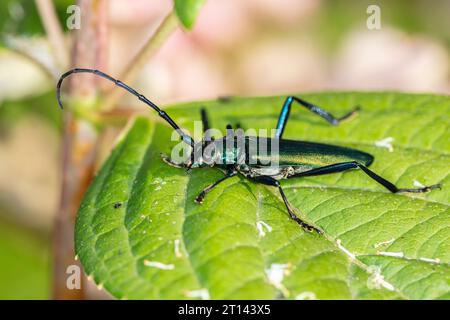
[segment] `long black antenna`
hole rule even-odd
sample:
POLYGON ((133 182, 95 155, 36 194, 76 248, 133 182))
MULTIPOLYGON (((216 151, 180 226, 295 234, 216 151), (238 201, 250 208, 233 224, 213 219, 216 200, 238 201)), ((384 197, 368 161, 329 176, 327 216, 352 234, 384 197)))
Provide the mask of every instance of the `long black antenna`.
POLYGON ((188 144, 192 147, 194 147, 194 140, 190 136, 183 132, 180 128, 166 112, 162 110, 156 105, 151 101, 141 94, 132 88, 121 81, 116 79, 112 77, 107 74, 95 69, 75 68, 64 73, 60 78, 57 84, 57 100, 59 105, 62 110, 63 106, 61 100, 61 87, 63 80, 72 74, 79 73, 91 73, 99 76, 108 80, 112 82, 116 85, 126 90, 138 98, 138 99, 146 104, 156 111, 165 120, 174 128, 181 137, 184 142, 188 144))

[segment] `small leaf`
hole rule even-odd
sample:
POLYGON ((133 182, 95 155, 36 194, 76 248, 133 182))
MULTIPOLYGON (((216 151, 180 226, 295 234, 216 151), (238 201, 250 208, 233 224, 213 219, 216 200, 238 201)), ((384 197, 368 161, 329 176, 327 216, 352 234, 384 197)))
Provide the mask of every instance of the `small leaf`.
MULTIPOLYGON (((44 30, 41 19, 39 15, 38 10, 34 1, 22 0, 4 0, 0 2, 0 33, 3 37, 0 37, 0 46, 5 46, 4 40, 3 36, 7 34, 10 35, 44 35, 44 30)), ((68 6, 73 4, 73 0, 60 0, 54 2, 55 9, 61 26, 65 28, 66 24, 65 22, 68 16, 66 12, 68 6)))
MULTIPOLYGON (((50 244, 46 237, 38 237, 35 233, 31 233, 29 229, 11 224, 2 219, 0 221, 0 267, 1 265, 0 280, 1 285, 0 296, 0 300, 21 299, 48 299, 50 295, 50 271, 49 252, 50 244)), ((5 217, 12 212, 1 211, 2 217, 5 217)))
POLYGON ((174 0, 175 10, 178 17, 182 23, 185 28, 190 29, 192 28, 194 24, 198 14, 205 1, 206 0, 174 0))
POLYGON ((0 125, 3 128, 8 128, 12 127, 22 120, 26 116, 32 115, 40 118, 47 122, 55 129, 59 132, 61 127, 61 116, 60 111, 54 106, 55 96, 54 91, 30 97, 28 96, 20 100, 12 100, 0 102, 0 125))
MULTIPOLYGON (((270 187, 253 183, 240 176, 225 181, 210 193, 201 206, 193 201, 203 188, 224 175, 215 168, 193 170, 189 173, 162 162, 160 153, 170 154, 171 147, 179 142, 170 142, 171 129, 168 125, 145 118, 137 118, 128 132, 118 144, 90 187, 79 210, 76 227, 76 250, 87 274, 118 298, 171 299, 195 298, 230 299, 273 299, 282 297, 293 299, 448 299, 450 295, 449 249, 450 151, 450 132, 449 128, 450 98, 441 96, 382 93, 333 93, 327 94, 303 95, 304 99, 319 104, 339 117, 355 105, 361 105, 362 110, 357 117, 336 127, 330 126, 317 116, 295 105, 285 131, 285 137, 354 147, 375 155, 372 169, 400 187, 411 187, 415 182, 426 185, 440 183, 444 188, 425 194, 392 194, 358 170, 322 176, 281 181, 287 196, 299 212, 324 230, 324 236, 305 232, 289 218, 277 191, 270 187), (389 138, 393 149, 376 146, 374 142, 389 138)), ((190 103, 166 109, 181 126, 192 130, 193 120, 199 120, 199 105, 209 112, 211 126, 225 129, 226 124, 240 123, 243 128, 274 128, 284 97, 264 97, 190 103)))

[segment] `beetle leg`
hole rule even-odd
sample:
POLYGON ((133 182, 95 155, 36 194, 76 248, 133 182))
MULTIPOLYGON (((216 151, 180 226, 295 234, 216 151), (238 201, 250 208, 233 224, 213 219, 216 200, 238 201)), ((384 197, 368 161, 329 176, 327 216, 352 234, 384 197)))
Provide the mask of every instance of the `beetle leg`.
POLYGON ((307 231, 312 232, 310 231, 315 231, 319 234, 324 233, 319 229, 310 225, 301 219, 295 214, 292 206, 289 202, 278 180, 274 179, 273 177, 267 176, 258 176, 249 178, 249 179, 255 182, 277 187, 280 193, 289 215, 291 219, 298 223, 301 227, 307 231))
POLYGON ((207 193, 211 191, 211 190, 222 182, 236 175, 238 173, 237 172, 234 167, 235 166, 232 166, 228 167, 227 171, 224 177, 223 177, 212 184, 208 186, 200 192, 198 196, 195 198, 195 202, 200 203, 202 203, 207 193))
POLYGON ((214 138, 209 136, 208 134, 208 130, 210 129, 209 125, 209 121, 208 116, 206 109, 202 107, 200 110, 201 114, 201 118, 203 130, 203 135, 204 135, 203 139, 206 141, 210 141, 214 140, 214 138))
POLYGON ((413 193, 422 193, 427 192, 434 189, 441 188, 440 184, 437 184, 420 188, 398 188, 392 183, 388 181, 369 169, 365 166, 355 161, 347 162, 330 165, 295 174, 290 176, 289 178, 321 175, 340 172, 352 169, 359 168, 366 174, 371 178, 376 181, 387 189, 393 193, 404 193, 408 192, 413 193))
POLYGON ((393 184, 375 173, 363 165, 358 163, 355 164, 365 173, 370 177, 382 185, 390 191, 394 193, 424 193, 430 191, 434 189, 441 188, 441 185, 439 184, 432 185, 419 188, 398 188, 393 184))
POLYGON ((231 124, 227 124, 226 129, 226 135, 229 139, 230 138, 234 136, 234 131, 231 124))
POLYGON ((173 167, 180 168, 186 168, 186 165, 183 163, 177 163, 173 162, 173 160, 168 156, 164 154, 161 154, 161 157, 164 162, 169 165, 173 167))
POLYGON ((209 128, 209 121, 206 109, 203 106, 200 111, 201 115, 202 126, 203 128, 203 133, 205 133, 209 128))
POLYGON ((336 118, 330 113, 316 105, 315 105, 295 96, 288 96, 285 101, 281 110, 276 128, 275 138, 281 138, 283 134, 286 124, 288 120, 292 104, 294 101, 298 103, 312 112, 320 116, 328 122, 333 125, 338 125, 340 122, 349 118, 356 114, 360 109, 359 105, 357 107, 340 118, 336 118))

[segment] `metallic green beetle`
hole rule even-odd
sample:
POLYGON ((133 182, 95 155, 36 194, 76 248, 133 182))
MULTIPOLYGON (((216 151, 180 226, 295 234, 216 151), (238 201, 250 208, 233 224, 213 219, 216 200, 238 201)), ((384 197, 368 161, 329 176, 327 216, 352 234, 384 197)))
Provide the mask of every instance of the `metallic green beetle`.
POLYGON ((439 184, 418 188, 398 188, 390 182, 368 169, 374 159, 372 155, 355 149, 319 143, 283 139, 282 135, 290 114, 291 107, 294 101, 312 112, 320 116, 332 125, 336 125, 354 115, 359 111, 358 107, 340 118, 336 118, 331 114, 319 107, 300 98, 292 96, 287 97, 281 109, 274 137, 270 138, 239 134, 239 129, 234 132, 231 125, 227 125, 227 135, 216 140, 208 135, 209 123, 206 111, 202 108, 201 113, 204 135, 202 141, 195 143, 192 137, 182 131, 169 115, 144 96, 122 82, 98 70, 90 69, 75 68, 68 71, 61 76, 57 85, 57 97, 59 105, 62 109, 61 96, 61 86, 64 79, 74 73, 92 73, 113 82, 134 95, 153 109, 175 129, 185 143, 192 147, 191 155, 183 162, 176 162, 169 158, 163 158, 168 164, 189 169, 215 166, 223 170, 225 174, 223 178, 208 186, 196 197, 196 202, 202 203, 207 193, 223 181, 239 173, 252 181, 278 188, 290 217, 306 230, 322 233, 320 229, 305 222, 296 215, 284 192, 279 180, 300 177, 323 175, 340 172, 352 169, 360 169, 371 178, 393 193, 407 192, 421 193, 440 188, 439 184), (266 146, 263 153, 260 146, 266 146))

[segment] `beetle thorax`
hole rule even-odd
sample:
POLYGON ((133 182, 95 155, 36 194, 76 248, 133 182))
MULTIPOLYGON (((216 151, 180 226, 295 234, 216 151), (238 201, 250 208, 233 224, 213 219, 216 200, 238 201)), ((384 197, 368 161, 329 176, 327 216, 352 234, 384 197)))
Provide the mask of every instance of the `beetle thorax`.
POLYGON ((231 164, 238 164, 245 161, 245 145, 240 146, 234 138, 224 138, 213 141, 197 143, 194 148, 193 155, 191 158, 192 163, 191 168, 200 167, 231 164))

